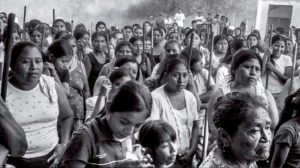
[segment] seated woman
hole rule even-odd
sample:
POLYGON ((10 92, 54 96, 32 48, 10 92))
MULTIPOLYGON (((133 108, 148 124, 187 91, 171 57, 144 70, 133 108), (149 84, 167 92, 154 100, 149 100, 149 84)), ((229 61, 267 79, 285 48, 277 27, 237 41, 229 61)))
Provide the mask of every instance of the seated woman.
POLYGON ((145 153, 150 154, 151 157, 156 168, 165 168, 172 167, 176 159, 177 153, 177 139, 175 130, 166 122, 158 120, 154 120, 156 121, 150 121, 143 125, 140 130, 139 133, 139 142, 145 150, 145 153))
MULTIPOLYGON (((122 168, 129 167, 141 167, 145 164, 145 160, 142 160, 132 157, 133 152, 133 145, 135 144, 133 135, 140 127, 149 116, 150 114, 152 103, 151 95, 148 89, 144 86, 134 81, 128 81, 122 85, 114 97, 108 109, 108 114, 102 118, 98 117, 95 118, 82 127, 75 133, 69 146, 64 156, 64 163, 66 168, 70 168, 98 167, 118 167, 122 168)), ((148 158, 146 162, 148 162, 148 158)))
POLYGON ((300 129, 300 88, 296 92, 286 98, 285 106, 283 110, 277 127, 275 131, 273 146, 274 152, 273 150, 271 165, 270 167, 283 168, 289 167, 291 168, 295 168, 299 167, 300 163, 300 139, 299 135, 300 129))
POLYGON ((185 89, 189 81, 189 77, 188 70, 186 64, 183 60, 179 59, 173 59, 168 62, 165 73, 166 80, 166 84, 158 88, 152 92, 153 102, 152 110, 150 120, 162 120, 167 122, 175 129, 177 137, 179 137, 178 154, 181 155, 177 159, 181 166, 191 166, 192 160, 196 150, 199 136, 199 125, 197 103, 196 99, 193 94, 185 89))
POLYGON ((50 166, 58 166, 71 136, 71 132, 73 121, 73 114, 63 89, 57 84, 53 78, 42 74, 43 69, 42 52, 38 46, 30 42, 20 42, 15 45, 12 51, 12 55, 10 67, 13 73, 12 77, 9 80, 7 91, 7 99, 6 104, 9 110, 16 121, 22 128, 25 132, 28 145, 28 149, 23 157, 8 157, 8 163, 18 168, 46 168, 50 166))
POLYGON ((217 147, 213 149, 207 157, 202 163, 199 168, 214 168, 219 167, 232 168, 236 167, 243 168, 257 168, 256 162, 260 160, 265 160, 269 157, 272 133, 270 128, 271 120, 268 114, 263 98, 251 94, 234 92, 219 98, 218 99, 215 105, 215 113, 213 118, 213 122, 217 129, 217 147))
POLYGON ((215 128, 212 119, 213 119, 214 111, 213 107, 217 99, 217 98, 232 92, 245 92, 249 93, 263 97, 266 104, 267 109, 272 122, 271 129, 274 130, 278 122, 278 112, 275 101, 273 97, 269 91, 265 90, 261 83, 259 81, 261 73, 262 61, 261 57, 253 51, 249 50, 241 50, 234 56, 230 70, 232 79, 229 83, 221 88, 219 88, 216 92, 211 98, 208 105, 208 113, 210 130, 213 136, 215 132, 215 128))

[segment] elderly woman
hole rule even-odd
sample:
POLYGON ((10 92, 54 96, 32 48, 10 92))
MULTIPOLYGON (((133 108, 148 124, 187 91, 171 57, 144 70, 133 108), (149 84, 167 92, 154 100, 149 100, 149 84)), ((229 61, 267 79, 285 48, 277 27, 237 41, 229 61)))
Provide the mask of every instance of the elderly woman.
POLYGON ((273 97, 269 91, 265 90, 260 81, 262 63, 262 59, 256 52, 249 50, 242 50, 237 53, 232 60, 232 64, 230 68, 231 76, 232 78, 230 82, 217 90, 215 94, 211 98, 208 107, 210 126, 211 131, 214 132, 215 127, 212 123, 214 112, 213 107, 217 100, 217 98, 232 92, 246 92, 263 97, 264 102, 266 103, 266 107, 272 122, 271 128, 274 130, 278 122, 278 112, 275 101, 273 97))
POLYGON ((15 45, 12 51, 12 58, 10 66, 13 75, 9 80, 7 92, 7 99, 6 103, 12 115, 16 121, 22 128, 25 132, 28 145, 28 149, 23 157, 9 157, 8 162, 16 167, 29 168, 33 167, 40 168, 46 168, 50 166, 57 166, 66 148, 71 136, 71 131, 73 120, 73 114, 63 89, 56 83, 52 77, 42 75, 43 66, 42 51, 34 44, 30 42, 20 42, 15 45))
POLYGON ((246 93, 240 93, 236 92, 234 93, 230 93, 218 99, 215 105, 215 110, 216 112, 213 118, 213 122, 217 129, 217 137, 218 146, 212 150, 206 159, 202 163, 199 168, 211 168, 222 167, 229 168, 242 167, 255 168, 257 167, 256 162, 260 160, 266 160, 269 156, 271 141, 271 128, 270 130, 271 121, 264 103, 263 98, 246 93))
POLYGON ((79 168, 92 167, 105 168, 109 167, 113 168, 117 167, 121 168, 140 167, 146 163, 141 154, 140 159, 134 155, 134 134, 150 115, 152 102, 151 95, 148 89, 143 85, 134 81, 128 81, 122 85, 112 100, 111 104, 108 108, 108 112, 106 116, 102 117, 97 117, 93 119, 84 126, 79 129, 74 135, 70 145, 68 148, 64 157, 64 162, 67 168, 79 168))

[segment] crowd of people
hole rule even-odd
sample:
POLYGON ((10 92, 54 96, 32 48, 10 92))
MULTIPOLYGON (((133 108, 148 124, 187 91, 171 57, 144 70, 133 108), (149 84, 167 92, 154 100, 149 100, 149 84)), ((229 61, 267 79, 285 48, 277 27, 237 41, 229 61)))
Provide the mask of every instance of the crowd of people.
POLYGON ((168 15, 164 18, 162 14, 155 20, 151 19, 140 24, 126 25, 120 29, 115 26, 109 27, 104 21, 98 21, 94 29, 89 31, 83 23, 75 25, 60 18, 56 18, 51 26, 35 18, 25 23, 23 29, 15 22, 11 37, 8 33, 7 28, 8 15, 4 12, 0 12, 0 59, 2 72, 7 38, 11 38, 13 43, 9 68, 9 75, 5 101, 0 98, 0 167, 29 168, 52 168, 56 167, 73 168, 132 168, 216 168, 220 167, 229 168, 300 168, 300 56, 297 52, 297 29, 291 29, 290 36, 279 27, 269 32, 265 40, 257 29, 247 33, 244 21, 236 29, 225 15, 216 14, 214 19, 210 13, 205 18, 200 11, 190 25, 186 25, 184 15, 180 9, 173 19, 168 15))

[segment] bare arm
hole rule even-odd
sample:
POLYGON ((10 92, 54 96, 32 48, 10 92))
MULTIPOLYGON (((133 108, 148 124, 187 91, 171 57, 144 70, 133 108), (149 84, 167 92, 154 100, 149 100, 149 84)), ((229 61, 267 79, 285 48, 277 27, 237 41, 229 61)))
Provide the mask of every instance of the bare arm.
POLYGON ((92 66, 89 56, 86 56, 83 61, 84 66, 85 64, 87 78, 89 78, 92 67, 92 66))
POLYGON ((270 167, 275 168, 283 168, 284 165, 288 156, 290 148, 288 145, 284 144, 276 144, 275 147, 274 153, 272 158, 271 165, 270 167))
POLYGON ((278 123, 279 119, 279 115, 276 103, 274 99, 274 98, 270 92, 266 90, 267 91, 265 91, 268 102, 268 112, 272 122, 271 127, 271 131, 272 129, 273 133, 278 123))

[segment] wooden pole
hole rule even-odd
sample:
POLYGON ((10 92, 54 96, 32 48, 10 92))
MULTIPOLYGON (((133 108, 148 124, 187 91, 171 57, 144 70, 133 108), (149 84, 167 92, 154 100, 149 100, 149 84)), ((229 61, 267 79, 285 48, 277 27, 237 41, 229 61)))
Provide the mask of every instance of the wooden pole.
MULTIPOLYGON (((154 47, 153 40, 154 42, 153 37, 153 28, 154 24, 151 24, 151 57, 153 57, 153 49, 154 47)), ((155 63, 156 63, 156 62, 155 61, 155 63)))
POLYGON ((43 49, 44 47, 45 31, 45 25, 41 24, 43 26, 42 33, 41 46, 41 50, 44 51, 43 49))
POLYGON ((28 7, 24 6, 24 10, 23 21, 23 38, 21 39, 25 40, 26 38, 26 28, 25 23, 26 25, 26 18, 27 8, 28 7))
MULTIPOLYGON (((271 48, 272 44, 272 39, 273 25, 271 25, 271 27, 269 37, 269 50, 271 48)), ((266 81, 265 88, 267 91, 268 87, 268 85, 269 81, 268 83, 269 79, 269 70, 266 69, 266 81)), ((271 58, 270 59, 271 55, 270 55, 267 60, 267 64, 269 62, 271 58)))
POLYGON ((109 39, 110 41, 109 30, 106 35, 107 40, 106 41, 107 48, 108 52, 108 58, 106 58, 110 60, 111 56, 110 49, 110 44, 109 39))
MULTIPOLYGON (((52 10, 53 16, 53 23, 54 25, 55 17, 56 19, 55 13, 55 9, 52 10)), ((52 25, 52 26, 53 26, 53 25, 52 25)))
POLYGON ((14 24, 15 18, 15 14, 11 13, 10 13, 8 17, 8 21, 7 30, 5 46, 5 53, 4 62, 3 75, 1 89, 1 95, 4 101, 6 101, 7 87, 9 71, 10 62, 11 58, 11 54, 12 50, 13 41, 12 37, 14 24))
POLYGON ((71 35, 73 36, 74 23, 73 19, 72 21, 71 19, 71 35))
POLYGON ((293 60, 291 61, 293 61, 292 64, 293 62, 292 67, 292 74, 290 82, 290 87, 289 88, 288 95, 290 95, 292 90, 294 79, 295 72, 296 62, 297 55, 298 45, 299 44, 295 43, 294 50, 293 60))
POLYGON ((187 67, 188 65, 188 70, 190 70, 190 66, 192 54, 192 50, 194 41, 194 32, 195 34, 194 30, 193 30, 190 37, 191 39, 190 38, 189 52, 188 59, 188 63, 187 67))
MULTIPOLYGON (((208 117, 208 112, 207 108, 205 108, 204 123, 204 134, 203 145, 203 149, 202 158, 205 159, 207 155, 208 149, 209 134, 208 117)), ((213 47, 213 43, 214 37, 213 32, 211 32, 211 36, 212 40, 211 41, 210 56, 209 61, 208 76, 208 80, 206 84, 206 88, 208 88, 210 83, 211 70, 212 64, 213 47)))

